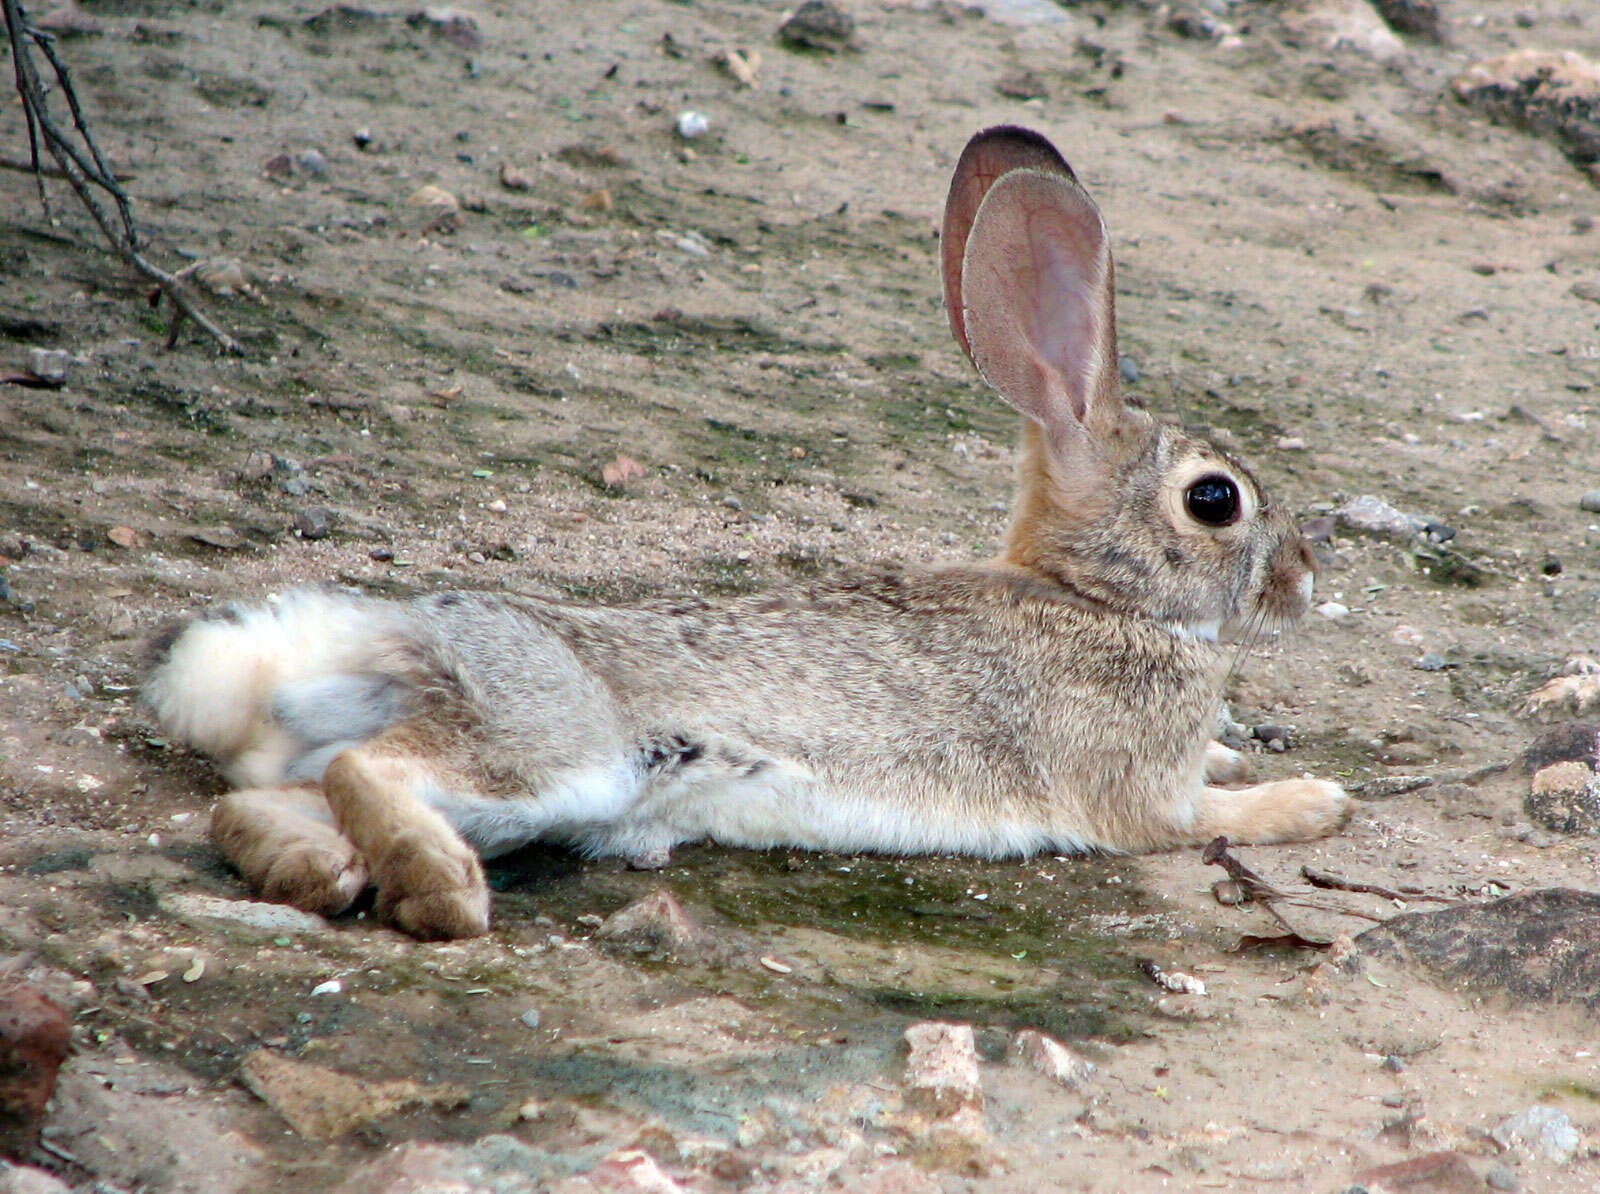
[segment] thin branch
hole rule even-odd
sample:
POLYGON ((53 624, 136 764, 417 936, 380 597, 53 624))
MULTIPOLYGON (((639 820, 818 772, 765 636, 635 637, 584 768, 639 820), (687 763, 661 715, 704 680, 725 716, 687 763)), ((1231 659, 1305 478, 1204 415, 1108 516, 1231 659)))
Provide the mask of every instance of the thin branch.
POLYGON ((20 0, 0 0, 12 48, 17 89, 21 98, 29 134, 32 167, 39 182, 42 206, 49 215, 38 146, 41 137, 60 171, 120 258, 131 268, 151 282, 173 305, 174 313, 167 346, 173 346, 184 318, 190 319, 229 353, 242 353, 242 346, 199 310, 182 279, 150 263, 141 255, 130 203, 90 133, 66 65, 56 53, 51 36, 28 25, 20 0), (33 45, 38 47, 54 70, 57 83, 70 108, 75 129, 88 150, 87 158, 53 121, 49 113, 46 94, 32 55, 33 45), (110 196, 117 210, 114 218, 94 188, 110 196))
MULTIPOLYGON (((41 163, 36 166, 27 159, 19 157, 0 156, 0 169, 37 174, 43 177, 60 180, 65 178, 64 173, 57 167, 41 163)), ((119 183, 133 180, 137 175, 115 170, 110 176, 119 183)))

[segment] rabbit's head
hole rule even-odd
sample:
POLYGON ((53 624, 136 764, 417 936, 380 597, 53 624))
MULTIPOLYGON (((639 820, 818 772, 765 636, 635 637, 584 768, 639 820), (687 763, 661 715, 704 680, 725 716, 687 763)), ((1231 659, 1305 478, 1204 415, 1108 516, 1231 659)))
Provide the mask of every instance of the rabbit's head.
POLYGON ((1101 214, 1054 147, 1038 133, 1000 126, 974 136, 957 165, 945 211, 941 254, 947 306, 953 333, 986 382, 1028 418, 1016 508, 1003 557, 1007 562, 1057 579, 1090 602, 1213 638, 1220 628, 1275 624, 1300 616, 1309 607, 1314 559, 1287 510, 1272 503, 1246 465, 1207 441, 1161 423, 1121 395, 1114 308, 1114 267, 1101 214))

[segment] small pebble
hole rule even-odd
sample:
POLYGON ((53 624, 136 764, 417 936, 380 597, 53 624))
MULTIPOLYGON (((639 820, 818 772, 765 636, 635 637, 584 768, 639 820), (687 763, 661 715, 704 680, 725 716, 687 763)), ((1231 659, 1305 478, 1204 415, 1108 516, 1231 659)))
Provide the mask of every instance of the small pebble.
POLYGON ((72 354, 64 350, 55 350, 36 348, 29 348, 28 353, 28 371, 38 378, 56 385, 65 384, 72 354))
POLYGON ((807 0, 779 27, 779 40, 791 46, 833 53, 854 47, 855 22, 852 16, 833 0, 807 0))
POLYGON ((710 123, 707 117, 700 113, 691 110, 680 113, 676 121, 676 130, 680 137, 687 139, 692 139, 702 136, 710 130, 710 123))
POLYGON ((521 1023, 531 1030, 537 1030, 540 1026, 542 1017, 538 1008, 530 1008, 524 1012, 518 1017, 521 1023))
POLYGON ((1264 723, 1251 728, 1251 736, 1273 750, 1280 752, 1287 750, 1290 743, 1291 727, 1272 723, 1264 723))
POLYGON ((1433 520, 1429 520, 1424 523, 1423 530, 1425 535, 1432 541, 1438 543, 1447 542, 1455 537, 1457 533, 1453 528, 1433 520))
POLYGON ((309 540, 318 540, 326 538, 330 535, 333 523, 333 512, 325 507, 317 506, 308 508, 297 513, 294 520, 294 528, 302 538, 309 540))
POLYGON ((1587 512, 1600 513, 1600 488, 1583 493, 1579 500, 1579 508, 1587 512))
POLYGON ((1332 601, 1328 601, 1317 606, 1314 612, 1330 621, 1339 622, 1350 614, 1349 608, 1341 603, 1332 601))
POLYGON ((1306 442, 1302 437, 1287 436, 1279 438, 1276 442, 1277 449, 1287 451, 1304 451, 1308 447, 1306 442))
POLYGON ((1141 376, 1141 372, 1137 362, 1132 356, 1122 355, 1119 361, 1119 368, 1123 381, 1130 385, 1137 384, 1141 376))
POLYGON ((295 162, 300 171, 312 177, 323 177, 327 172, 328 164, 324 155, 316 149, 307 149, 296 156, 295 162))
POLYGON ((503 514, 507 512, 508 506, 506 502, 502 499, 497 498, 487 502, 485 508, 489 513, 499 514, 503 514))
POLYGON ((1444 671, 1448 665, 1444 658, 1436 652, 1426 652, 1417 659, 1412 665, 1415 669, 1430 672, 1444 671))
POLYGON ((309 995, 316 996, 341 993, 343 988, 340 980, 334 979, 325 981, 312 988, 309 995))
POLYGON ((1500 1191, 1516 1191, 1521 1187, 1513 1170, 1504 1165, 1496 1165, 1489 1168, 1484 1175, 1484 1182, 1489 1188, 1500 1191))

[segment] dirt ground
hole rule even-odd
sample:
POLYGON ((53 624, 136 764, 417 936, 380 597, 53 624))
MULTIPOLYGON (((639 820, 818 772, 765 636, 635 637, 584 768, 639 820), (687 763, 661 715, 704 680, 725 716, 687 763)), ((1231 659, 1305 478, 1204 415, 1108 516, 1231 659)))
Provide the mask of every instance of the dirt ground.
MULTIPOLYGON (((1324 532, 1319 598, 1345 606, 1242 658, 1228 696, 1240 723, 1292 725, 1292 749, 1257 753, 1257 774, 1432 781, 1384 799, 1372 785, 1346 832, 1323 843, 1238 852, 1268 879, 1303 893, 1302 864, 1396 889, 1404 899, 1326 891, 1280 909, 1306 935, 1353 933, 1398 912, 1555 886, 1595 889, 1596 840, 1530 827, 1517 757, 1541 730, 1522 702, 1572 654, 1600 652, 1600 518, 1578 504, 1600 481, 1600 190, 1556 134, 1492 122, 1449 89, 1469 64, 1521 47, 1600 55, 1600 18, 1587 0, 1440 0, 1446 38, 1332 47, 1327 31, 1361 6, 956 3, 855 0, 852 48, 798 50, 777 41, 781 3, 472 0, 473 26, 399 6, 87 0, 54 20, 91 120, 163 265, 237 260, 244 276, 205 304, 247 351, 228 358, 190 328, 164 352, 165 325, 58 182, 46 217, 30 176, 0 169, 0 372, 27 366, 30 347, 71 353, 65 389, 0 384, 0 953, 73 1012, 76 1038, 37 1159, 68 1182, 157 1191, 327 1190, 404 1140, 502 1150, 501 1189, 540 1188, 633 1144, 692 1190, 1344 1190, 1374 1168, 1452 1152, 1461 1165, 1404 1188, 1600 1189, 1600 1071, 1592 1012, 1436 985, 1398 964, 1338 973, 1313 949, 1234 946, 1283 929, 1259 906, 1223 906, 1198 855, 984 863, 686 849, 653 875, 535 850, 495 864, 496 927, 484 940, 420 946, 366 918, 250 925, 198 897, 247 898, 205 837, 217 776, 158 735, 133 702, 140 640, 176 613, 313 581, 396 595, 462 586, 613 599, 777 587, 873 560, 951 561, 990 553, 1005 522, 1016 421, 975 379, 947 333, 937 275, 936 221, 955 154, 979 127, 1022 122, 1053 137, 1101 204, 1114 237, 1129 388, 1163 416, 1210 428, 1307 521, 1365 493, 1457 532, 1451 540, 1324 532), (898 1112, 907 1024, 959 1019, 978 1030, 989 1138, 950 1142, 898 1112), (665 886, 704 930, 683 949, 599 940, 600 918, 665 886), (263 1056, 299 1063, 305 1081, 361 1080, 349 1120, 311 1124, 260 1074, 263 1056), (1099 1067, 1077 1090, 1004 1060, 1010 1032, 1026 1026, 1071 1042, 1099 1067), (1537 1103, 1567 1114, 1581 1138, 1569 1161, 1495 1144, 1488 1130, 1537 1103), (1203 978, 1208 994, 1168 994, 1140 971, 1140 959, 1203 978), (729 47, 760 56, 751 88, 713 60, 729 47), (413 200, 428 185, 456 197, 454 214, 413 200), (703 136, 678 135, 682 112, 706 117, 703 136)), ((0 103, 0 156, 27 154, 19 106, 0 103)))

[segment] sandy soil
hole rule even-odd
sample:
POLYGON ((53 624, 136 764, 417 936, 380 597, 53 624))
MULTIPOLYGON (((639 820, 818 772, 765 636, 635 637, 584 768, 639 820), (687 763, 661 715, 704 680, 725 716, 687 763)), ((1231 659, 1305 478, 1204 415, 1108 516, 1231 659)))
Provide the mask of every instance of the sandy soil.
MULTIPOLYGON (((778 43, 779 3, 474 4, 480 44, 409 9, 95 0, 72 12, 60 48, 161 262, 239 261, 248 284, 206 302, 248 350, 230 359, 190 330, 163 352, 164 325, 58 183, 46 218, 30 177, 0 170, 0 366, 23 367, 33 346, 73 354, 64 390, 0 386, 0 772, 0 949, 73 1010, 77 1042, 38 1159, 67 1178, 149 1190, 328 1190, 395 1142, 514 1135, 554 1178, 636 1142, 695 1190, 866 1188, 894 1153, 913 1153, 934 1189, 963 1190, 1345 1189, 1366 1170, 1448 1149, 1483 1178, 1551 1192, 1595 1189, 1600 1161, 1503 1152, 1486 1131, 1537 1102, 1599 1129, 1593 1014, 1441 988, 1398 966, 1316 973, 1317 951, 1233 946, 1282 929, 1260 908, 1219 905, 1198 856, 973 864, 689 850, 653 876, 536 850, 496 866, 497 927, 482 941, 422 947, 365 919, 257 928, 209 915, 193 896, 245 897, 204 836, 216 776, 157 735, 132 704, 139 641, 174 613, 313 580, 396 594, 460 586, 612 597, 742 592, 876 559, 955 560, 990 552, 1004 522, 1016 421, 970 374, 943 322, 934 227, 955 153, 983 125, 1022 122, 1052 135, 1100 202, 1114 234, 1131 389, 1164 416, 1211 429, 1307 520, 1365 493, 1455 530, 1446 547, 1337 530, 1321 546, 1323 596, 1348 608, 1243 658, 1229 694, 1239 722, 1294 726, 1292 750, 1258 754, 1259 775, 1429 776, 1433 783, 1363 804, 1346 834, 1321 844, 1240 852, 1264 876, 1295 889, 1302 864, 1403 890, 1402 902, 1336 891, 1281 910, 1308 934, 1354 932, 1400 910, 1552 886, 1595 887, 1595 840, 1530 830, 1516 758, 1539 732, 1522 701, 1573 653, 1600 651, 1599 528, 1578 497, 1596 486, 1600 332, 1600 194, 1557 139, 1490 122, 1449 93, 1468 64, 1519 46, 1600 54, 1600 21, 1585 0, 1441 0, 1448 42, 1409 37, 1393 54, 1334 47, 1302 6, 1241 3, 1209 38, 1181 36, 1164 6, 856 2, 855 49, 800 52, 778 43), (907 1023, 958 1018, 978 1028, 991 1142, 952 1148, 895 1119, 907 1023), (434 1091, 317 1136, 247 1089, 247 1059, 263 1048, 329 1072, 434 1091), (714 943, 670 950, 597 941, 599 918, 664 885, 714 943), (1100 1070, 1068 1091, 1003 1060, 1010 1031, 1034 1025, 1075 1043, 1100 1070), (1204 978, 1208 995, 1171 996, 1140 972, 1142 958, 1204 978), (760 53, 753 89, 713 62, 728 47, 760 53), (461 201, 451 220, 409 201, 427 185, 461 201), (602 473, 622 455, 644 468, 615 486, 602 473), (685 110, 711 126, 692 141, 674 131, 685 110)), ((26 153, 18 105, 0 105, 0 153, 26 153)))

